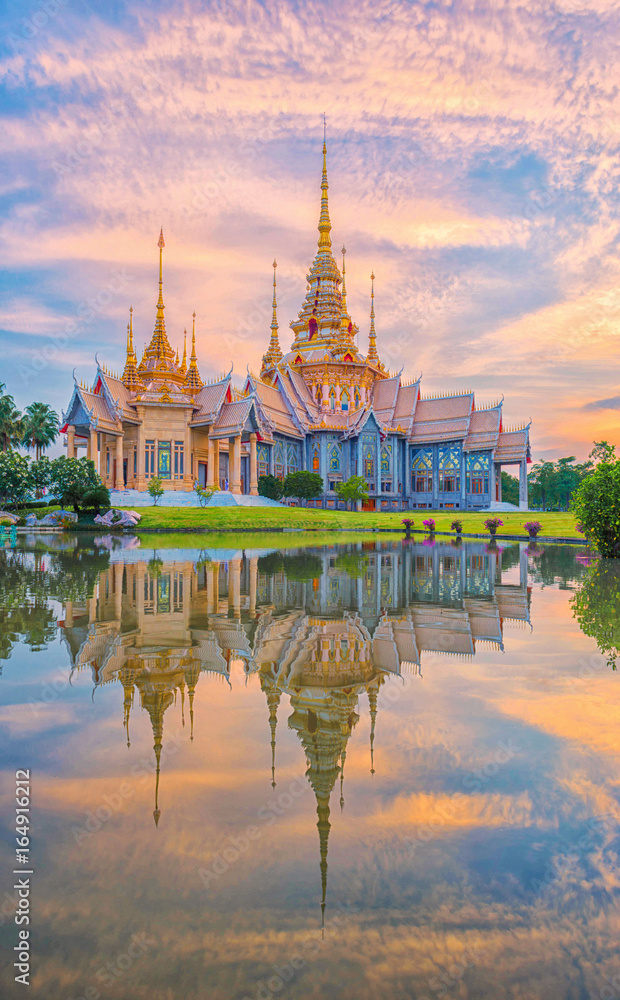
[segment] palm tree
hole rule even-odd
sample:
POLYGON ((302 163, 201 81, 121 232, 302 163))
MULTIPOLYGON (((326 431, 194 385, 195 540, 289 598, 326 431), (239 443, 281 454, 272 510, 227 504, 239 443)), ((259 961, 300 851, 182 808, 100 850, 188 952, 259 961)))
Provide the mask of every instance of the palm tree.
POLYGON ((20 446, 23 436, 23 424, 21 412, 16 409, 13 397, 4 393, 5 384, 0 383, 0 447, 3 452, 8 451, 13 445, 20 446))
POLYGON ((59 428, 59 419, 57 413, 47 404, 40 402, 33 402, 24 411, 22 444, 30 450, 35 450, 35 456, 38 461, 43 450, 54 442, 58 434, 59 428))

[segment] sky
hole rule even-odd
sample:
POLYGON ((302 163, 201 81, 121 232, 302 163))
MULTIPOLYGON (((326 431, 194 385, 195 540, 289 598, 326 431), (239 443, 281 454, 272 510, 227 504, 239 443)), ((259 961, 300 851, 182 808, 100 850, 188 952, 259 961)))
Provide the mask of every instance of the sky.
POLYGON ((477 0, 473 2, 282 2, 87 2, 83 0, 14 0, 0 4, 0 262, 0 378, 21 408, 40 398, 62 411, 70 400, 73 376, 92 382, 96 355, 110 370, 123 371, 129 306, 138 352, 153 333, 157 295, 159 229, 164 229, 164 296, 168 337, 179 348, 196 310, 197 354, 203 380, 233 369, 240 386, 248 368, 257 372, 270 335, 273 258, 277 258, 279 338, 285 350, 306 290, 305 278, 316 250, 324 112, 326 116, 333 252, 346 243, 348 305, 366 349, 373 269, 379 356, 408 380, 423 373, 423 393, 474 390, 481 405, 504 397, 504 424, 531 422, 532 458, 586 457, 594 439, 620 443, 620 387, 616 373, 619 289, 620 8, 604 0, 477 0))

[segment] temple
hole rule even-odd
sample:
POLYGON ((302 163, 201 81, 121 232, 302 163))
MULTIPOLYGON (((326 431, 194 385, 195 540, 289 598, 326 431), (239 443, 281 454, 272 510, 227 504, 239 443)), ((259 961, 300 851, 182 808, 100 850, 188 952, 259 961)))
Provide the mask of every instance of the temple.
MULTIPOLYGON (((126 743, 131 746, 131 713, 139 707, 149 715, 153 739, 154 823, 159 825, 162 814, 160 779, 166 768, 164 716, 179 718, 190 740, 194 738, 194 700, 198 694, 209 707, 208 683, 233 684, 235 672, 248 683, 258 682, 265 697, 265 782, 277 787, 277 717, 288 704, 288 727, 295 732, 306 762, 306 776, 316 799, 322 915, 326 907, 329 839, 333 818, 332 793, 339 784, 339 806, 344 807, 346 751, 363 712, 368 716, 367 773, 375 774, 375 738, 382 685, 395 678, 419 681, 426 658, 435 653, 458 658, 473 658, 479 650, 503 651, 505 628, 523 628, 529 623, 528 552, 524 544, 506 551, 480 542, 463 547, 447 544, 399 546, 390 540, 350 545, 346 551, 329 547, 285 553, 232 550, 206 552, 197 564, 186 550, 167 550, 165 561, 139 548, 113 551, 88 600, 65 602, 62 632, 75 673, 89 673, 95 686, 122 684, 126 743), (518 584, 513 578, 518 560, 518 584)), ((175 796, 168 784, 167 801, 175 796)))
POLYGON ((134 345, 133 310, 129 311, 124 372, 115 374, 99 362, 92 383, 76 382, 63 422, 68 457, 84 447, 110 489, 146 491, 150 478, 160 476, 165 489, 191 491, 196 483, 232 493, 258 495, 258 477, 269 474, 283 479, 289 471, 307 470, 321 474, 325 494, 309 504, 326 508, 344 508, 335 491, 336 485, 354 475, 363 476, 368 488, 367 510, 398 510, 416 508, 484 509, 502 502, 501 469, 506 465, 519 468, 519 507, 527 509, 527 464, 530 459, 529 424, 508 428, 503 424, 502 403, 478 406, 473 392, 422 395, 421 376, 410 382, 387 370, 381 359, 375 322, 375 275, 370 276, 370 321, 366 344, 360 345, 359 329, 347 309, 345 247, 340 270, 332 251, 327 172, 327 146, 324 138, 317 253, 307 276, 307 292, 297 318, 290 323, 293 339, 288 353, 281 350, 277 312, 276 260, 273 264, 273 293, 270 337, 259 375, 248 373, 242 386, 233 386, 232 371, 206 385, 200 377, 196 352, 196 314, 192 318, 191 356, 187 362, 187 332, 183 338, 181 359, 167 337, 163 293, 163 230, 159 239, 159 291, 153 335, 138 364, 134 345))

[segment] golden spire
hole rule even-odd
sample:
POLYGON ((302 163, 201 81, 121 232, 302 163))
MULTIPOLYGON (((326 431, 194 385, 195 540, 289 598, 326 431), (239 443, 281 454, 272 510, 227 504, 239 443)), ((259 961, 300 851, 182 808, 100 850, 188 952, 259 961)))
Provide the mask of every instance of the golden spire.
POLYGON ((168 370, 171 366, 174 371, 174 360, 175 354, 168 340, 165 326, 163 294, 163 249, 165 245, 162 228, 158 241, 159 255, 159 292, 156 311, 156 318, 154 332, 150 343, 143 356, 140 367, 142 371, 147 369, 151 370, 161 368, 168 370), (148 365, 148 358, 155 363, 148 365))
POLYGON ((133 341, 133 328, 132 323, 133 307, 130 307, 130 318, 127 327, 127 335, 126 362, 122 377, 123 383, 129 388, 135 388, 142 385, 141 384, 137 369, 137 361, 133 341))
POLYGON ((327 155, 326 140, 326 119, 324 113, 324 128, 323 157, 323 166, 321 186, 321 207, 318 227, 319 235, 318 243, 319 251, 331 251, 331 240, 330 235, 331 229, 331 225, 329 213, 328 198, 327 161, 326 160, 327 155))
POLYGON ((375 726, 377 711, 377 690, 373 688, 374 689, 369 689, 368 694, 370 706, 371 727, 370 730, 370 761, 371 765, 370 772, 372 776, 375 773, 374 766, 374 748, 375 726))
POLYGON ((277 712, 281 697, 281 692, 278 687, 268 689, 267 696, 267 702, 269 709, 269 720, 271 735, 271 744, 272 762, 271 766, 272 774, 272 789, 276 787, 275 773, 276 745, 277 712))
POLYGON ((262 359, 261 374, 276 366, 281 360, 283 356, 279 343, 278 332, 277 310, 276 287, 276 274, 277 262, 274 258, 273 265, 273 294, 272 311, 271 336, 268 350, 262 359))
POLYGON ((346 271, 345 262, 346 248, 343 244, 342 251, 342 313, 343 319, 347 314, 346 291, 346 271))
POLYGON ((187 371, 187 331, 188 330, 184 329, 184 345, 183 356, 179 371, 185 375, 187 371))
POLYGON ((163 250, 165 243, 163 233, 163 227, 161 227, 158 243, 159 253, 159 293, 157 307, 155 331, 155 335, 159 335, 157 341, 158 355, 163 356, 165 353, 165 347, 163 339, 165 336, 165 327, 163 293, 163 250))
POLYGON ((367 357, 367 361, 378 363, 379 359, 376 344, 375 317, 374 304, 374 283, 375 277, 374 272, 371 275, 371 304, 370 319, 371 319, 369 335, 369 349, 367 357))
POLYGON ((341 756, 340 773, 340 804, 341 812, 343 811, 345 802, 344 797, 343 787, 344 779, 344 766, 346 758, 346 749, 343 749, 341 756))
POLYGON ((202 387, 203 383, 200 377, 198 370, 195 343, 195 322, 196 314, 194 310, 193 317, 192 349, 189 368, 186 375, 185 382, 185 386, 192 392, 196 392, 202 387))

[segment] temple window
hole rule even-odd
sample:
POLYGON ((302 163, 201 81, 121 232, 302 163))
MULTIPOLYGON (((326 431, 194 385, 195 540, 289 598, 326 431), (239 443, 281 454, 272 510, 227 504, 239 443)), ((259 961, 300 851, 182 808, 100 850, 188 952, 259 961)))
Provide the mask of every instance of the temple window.
POLYGON ((489 493, 489 457, 488 453, 475 452, 468 454, 466 462, 466 488, 468 493, 477 494, 489 493))
POLYGON ((313 339, 317 333, 317 321, 313 316, 309 322, 309 340, 313 339))
POLYGON ((330 405, 330 409, 335 412, 336 398, 335 389, 332 387, 329 394, 330 405))
POLYGON ((267 444, 259 443, 257 447, 257 469, 259 477, 268 475, 269 469, 269 449, 267 444))
POLYGON ((354 393, 355 407, 357 409, 359 408, 361 401, 361 396, 359 390, 356 388, 354 393))
POLYGON ((341 458, 339 445, 335 445, 330 449, 329 458, 329 472, 340 472, 341 463, 340 458, 341 458))
POLYGON ((174 479, 182 479, 184 474, 184 443, 181 441, 175 441, 174 446, 174 479))
POLYGON ((348 411, 349 407, 349 394, 347 390, 343 389, 341 393, 341 409, 344 411, 348 411))
POLYGON ((312 458, 312 472, 320 472, 320 455, 318 445, 313 449, 312 458))
POLYGON ((287 446, 287 462, 288 472, 294 472, 298 471, 298 449, 296 444, 292 443, 287 446))
POLYGON ((158 441, 158 476, 165 479, 169 479, 171 476, 171 441, 158 441))
POLYGON ((413 457, 411 469, 412 471, 412 490, 417 493, 432 492, 433 453, 431 448, 418 450, 413 457))
POLYGON ((374 476, 374 470, 375 466, 374 457, 374 449, 371 447, 367 447, 364 456, 364 477, 368 479, 374 476))
POLYGON ((137 475, 137 448, 138 447, 134 446, 133 453, 133 474, 135 478, 137 475))
POLYGON ((155 475, 155 440, 147 440, 145 443, 145 474, 147 478, 155 475))
POLYGON ((390 474, 391 469, 391 457, 392 445, 385 445, 381 450, 381 472, 390 474))
POLYGON ((279 479, 284 479, 284 442, 280 440, 276 442, 274 449, 274 476, 279 479))
POLYGON ((439 492, 445 493, 460 492, 460 470, 461 464, 460 447, 452 445, 439 448, 439 492))

